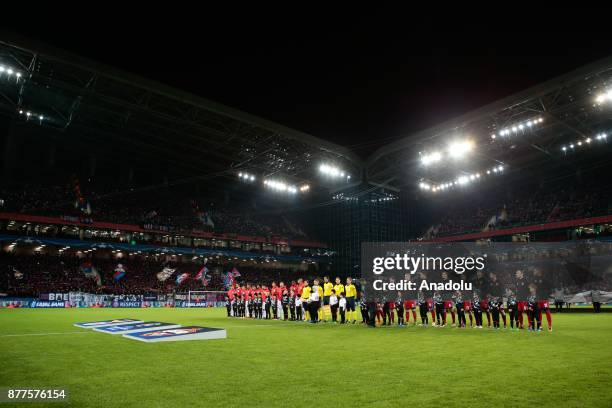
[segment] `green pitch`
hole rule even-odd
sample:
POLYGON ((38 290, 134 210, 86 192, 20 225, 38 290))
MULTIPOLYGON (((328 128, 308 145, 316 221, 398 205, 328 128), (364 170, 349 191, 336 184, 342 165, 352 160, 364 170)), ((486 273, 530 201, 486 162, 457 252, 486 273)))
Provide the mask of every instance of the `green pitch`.
MULTIPOLYGON (((224 310, 172 309, 112 309, 12 310, 2 309, 0 313, 0 387, 68 387, 70 394, 70 406, 123 407, 319 406, 396 406, 480 407, 509 406, 599 407, 612 406, 612 314, 576 314, 554 315, 554 332, 538 333, 448 328, 385 328, 371 329, 360 326, 312 325, 304 323, 227 319, 224 310), (193 341, 150 344, 74 327, 74 322, 128 318, 227 328, 227 340, 193 341)), ((19 403, 19 406, 41 406, 33 403, 19 403)))

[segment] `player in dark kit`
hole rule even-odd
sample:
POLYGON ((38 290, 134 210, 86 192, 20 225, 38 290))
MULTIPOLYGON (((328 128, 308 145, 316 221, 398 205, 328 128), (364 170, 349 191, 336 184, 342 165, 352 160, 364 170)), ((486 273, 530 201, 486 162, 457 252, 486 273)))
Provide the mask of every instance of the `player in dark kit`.
POLYGON ((492 316, 493 324, 494 329, 499 329, 500 327, 500 311, 502 307, 502 303, 498 297, 493 297, 489 302, 489 309, 492 316))
POLYGON ((423 327, 427 327, 429 325, 428 312, 429 312, 428 307, 428 302, 425 298, 424 294, 420 291, 418 294, 418 300, 417 300, 419 308, 421 323, 423 327))
POLYGON ((282 296, 281 298, 281 302, 284 320, 288 320, 289 316, 289 310, 288 312, 289 306, 289 295, 286 290, 283 290, 282 296))
POLYGON ((238 317, 239 312, 238 310, 238 306, 239 302, 238 299, 238 295, 236 294, 233 299, 232 302, 232 313, 233 317, 238 317))
POLYGON ((435 311, 435 321, 438 327, 444 327, 444 303, 442 297, 439 292, 435 292, 434 295, 433 299, 435 311))
POLYGON ((257 293, 255 297, 254 303, 255 317, 257 319, 262 319, 263 315, 263 301, 261 293, 257 293))
POLYGON ((227 317, 231 317, 231 302, 228 296, 226 294, 225 299, 225 304, 227 312, 227 317))
POLYGON ((457 312, 458 322, 458 327, 461 328, 465 328, 466 326, 466 321, 465 314, 463 297, 461 293, 462 292, 457 291, 454 297, 455 297, 455 304, 457 312))
POLYGON ((289 298, 289 302, 290 320, 295 322, 296 318, 296 311, 295 298, 295 294, 293 289, 290 290, 289 298))
POLYGON ((360 308, 362 319, 362 323, 364 324, 368 324, 369 319, 368 306, 365 296, 361 296, 360 301, 360 308))
POLYGON ((271 303, 272 305, 271 297, 269 296, 267 296, 265 300, 264 306, 265 306, 266 319, 271 319, 271 303))
POLYGON ((517 330, 519 329, 518 310, 518 303, 516 298, 514 294, 510 294, 507 301, 507 314, 510 320, 510 328, 514 330, 515 324, 517 330))
POLYGON ((278 300, 276 296, 277 295, 272 295, 271 304, 273 319, 278 320, 278 300))
POLYGON ((402 299, 401 294, 402 293, 398 292, 398 297, 395 303, 395 307, 397 315, 398 326, 404 326, 404 302, 402 299))
POLYGON ((530 317, 530 324, 529 331, 541 331, 541 313, 539 309, 538 302, 535 295, 531 295, 528 299, 528 303, 527 305, 528 309, 528 313, 530 317))
POLYGON ((250 318, 254 318, 254 309, 253 298, 251 297, 247 297, 247 303, 248 315, 250 318))
POLYGON ((475 322, 475 328, 482 328, 482 315, 481 302, 479 297, 475 292, 473 298, 472 306, 475 322))

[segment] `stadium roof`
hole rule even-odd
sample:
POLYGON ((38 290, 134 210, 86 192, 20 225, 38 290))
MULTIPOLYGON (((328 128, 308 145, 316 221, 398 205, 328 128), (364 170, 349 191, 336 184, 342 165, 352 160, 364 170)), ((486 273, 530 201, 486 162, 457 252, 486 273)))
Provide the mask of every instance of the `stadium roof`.
POLYGON ((20 79, 0 71, 0 113, 58 131, 54 141, 76 154, 92 151, 122 166, 127 158, 138 169, 164 170, 170 178, 191 180, 233 177, 240 171, 268 178, 272 177, 324 187, 333 193, 359 182, 363 173, 370 185, 393 190, 412 189, 422 184, 432 188, 455 188, 458 181, 472 178, 493 178, 493 170, 529 178, 532 170, 556 172, 560 168, 570 169, 581 160, 588 160, 593 167, 606 158, 595 153, 584 155, 582 150, 598 151, 597 135, 612 131, 612 102, 597 103, 597 95, 612 88, 612 58, 604 59, 431 128, 409 135, 376 151, 364 162, 349 149, 313 136, 159 83, 145 79, 27 40, 5 36, 8 40, 0 40, 0 65, 13 67, 21 73, 20 79), (354 176, 351 182, 339 185, 315 175, 320 163, 334 164, 354 176), (452 157, 461 155, 467 141, 471 142, 471 151, 462 158, 452 157), (454 144, 454 151, 448 152, 448 146, 454 144))
POLYGON ((612 89, 612 57, 601 60, 508 97, 431 128, 412 134, 381 148, 368 158, 366 165, 369 180, 398 187, 416 186, 421 182, 431 188, 442 185, 451 188, 448 184, 460 178, 480 174, 481 178, 501 166, 504 173, 530 175, 530 169, 558 171, 559 166, 573 165, 587 156, 590 162, 594 159, 594 154, 584 154, 588 148, 591 152, 597 151, 597 135, 612 131, 612 100, 598 104, 597 96, 612 89), (452 158, 448 151, 450 145, 454 143, 455 153, 463 141, 472 142, 472 151, 462 160, 452 158))
POLYGON ((0 73, 0 112, 16 119, 30 120, 39 125, 55 129, 62 133, 57 142, 77 153, 89 151, 92 147, 106 158, 114 156, 119 163, 128 157, 140 167, 149 168, 167 167, 173 177, 200 177, 235 176, 238 171, 247 171, 260 177, 280 176, 290 178, 293 182, 306 181, 312 178, 313 168, 322 162, 333 163, 360 177, 362 160, 346 148, 316 137, 162 84, 86 60, 80 57, 24 39, 5 37, 0 42, 0 65, 20 73, 20 77, 6 75, 6 71, 0 73))

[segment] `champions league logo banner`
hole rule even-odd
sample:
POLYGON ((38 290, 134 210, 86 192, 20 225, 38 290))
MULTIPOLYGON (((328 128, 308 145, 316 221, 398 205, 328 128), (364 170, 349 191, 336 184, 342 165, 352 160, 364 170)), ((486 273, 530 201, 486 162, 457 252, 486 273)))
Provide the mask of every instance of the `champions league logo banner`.
POLYGON ((170 323, 149 321, 149 322, 140 323, 136 324, 123 324, 112 326, 97 327, 92 330, 111 334, 127 334, 132 333, 149 331, 167 329, 172 329, 180 327, 181 325, 170 323))
POLYGON ((576 241, 557 243, 504 243, 498 242, 474 243, 362 243, 362 288, 367 301, 378 302, 413 299, 474 300, 515 298, 519 300, 560 298, 569 299, 580 293, 600 294, 609 292, 612 288, 612 244, 603 242, 576 241))
POLYGON ((123 337, 150 343, 156 342, 177 341, 202 340, 223 339, 227 337, 226 329, 199 327, 201 326, 187 326, 174 329, 158 330, 128 334, 124 334, 123 337))
POLYGON ((112 326, 124 324, 129 323, 143 323, 142 320, 124 318, 122 319, 117 319, 101 321, 87 322, 79 323, 75 323, 74 326, 85 328, 94 328, 112 326))

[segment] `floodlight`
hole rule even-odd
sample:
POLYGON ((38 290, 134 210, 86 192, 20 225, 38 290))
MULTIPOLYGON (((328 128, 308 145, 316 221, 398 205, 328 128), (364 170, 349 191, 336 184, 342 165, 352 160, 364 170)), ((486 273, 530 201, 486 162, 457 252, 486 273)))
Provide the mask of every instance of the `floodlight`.
POLYGON ((461 158, 470 151, 471 151, 473 146, 472 142, 468 141, 463 141, 459 142, 455 142, 450 145, 448 151, 449 155, 454 158, 461 158))

